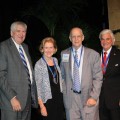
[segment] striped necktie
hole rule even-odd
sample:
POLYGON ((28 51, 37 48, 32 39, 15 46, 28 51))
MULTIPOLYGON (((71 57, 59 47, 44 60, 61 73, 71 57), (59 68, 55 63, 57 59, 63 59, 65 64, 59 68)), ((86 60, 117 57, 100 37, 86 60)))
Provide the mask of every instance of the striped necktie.
POLYGON ((29 71, 25 57, 21 46, 20 44, 19 49, 19 53, 24 66, 28 75, 30 84, 31 84, 30 78, 30 74, 29 71))
POLYGON ((75 51, 74 61, 73 72, 73 81, 74 79, 73 86, 73 90, 77 92, 80 92, 80 77, 79 72, 78 59, 77 51, 75 51))

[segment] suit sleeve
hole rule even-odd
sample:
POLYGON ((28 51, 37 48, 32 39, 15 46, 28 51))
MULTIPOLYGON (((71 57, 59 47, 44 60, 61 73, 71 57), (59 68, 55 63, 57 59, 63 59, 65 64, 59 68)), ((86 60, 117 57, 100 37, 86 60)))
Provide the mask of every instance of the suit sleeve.
POLYGON ((62 52, 61 55, 60 67, 62 80, 62 92, 65 93, 66 93, 66 85, 65 78, 66 80, 65 76, 66 77, 65 75, 65 71, 64 64, 62 60, 62 52))
POLYGON ((7 77, 9 73, 8 72, 8 65, 7 60, 8 62, 9 58, 7 58, 6 51, 6 47, 5 46, 0 44, 0 88, 1 92, 5 95, 8 100, 11 100, 15 95, 16 97, 16 93, 12 88, 11 89, 9 84, 8 81, 9 78, 7 77))
POLYGON ((61 52, 61 57, 60 66, 62 78, 64 80, 65 79, 65 75, 63 74, 65 74, 64 67, 62 60, 62 54, 61 52))
POLYGON ((99 96, 101 89, 102 84, 103 80, 102 82, 103 75, 102 74, 101 63, 99 54, 98 53, 93 55, 95 56, 93 57, 92 58, 92 66, 91 64, 92 68, 93 79, 92 82, 93 80, 91 92, 90 94, 90 97, 93 98, 97 100, 99 97, 99 96))

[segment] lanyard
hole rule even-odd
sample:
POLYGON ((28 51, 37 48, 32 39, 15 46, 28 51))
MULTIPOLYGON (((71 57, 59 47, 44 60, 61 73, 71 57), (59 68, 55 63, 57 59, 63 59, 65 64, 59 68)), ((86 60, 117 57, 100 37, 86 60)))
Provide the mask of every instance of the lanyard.
MULTIPOLYGON (((47 64, 48 68, 52 74, 53 78, 56 78, 57 74, 56 72, 53 72, 49 65, 47 63, 44 57, 42 55, 42 58, 45 62, 47 64)), ((53 58, 54 65, 55 71, 56 69, 56 65, 54 60, 53 58)))
MULTIPOLYGON (((80 66, 81 60, 83 52, 83 46, 82 46, 80 54, 80 59, 79 59, 77 63, 77 61, 74 54, 73 53, 74 61, 77 65, 78 69, 80 66)), ((72 54, 73 52, 73 48, 71 46, 72 54)))

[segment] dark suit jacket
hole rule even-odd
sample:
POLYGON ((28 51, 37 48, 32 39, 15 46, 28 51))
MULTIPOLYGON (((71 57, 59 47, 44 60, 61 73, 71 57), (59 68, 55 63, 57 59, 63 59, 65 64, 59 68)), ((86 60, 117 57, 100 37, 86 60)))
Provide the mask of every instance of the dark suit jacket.
MULTIPOLYGON (((10 101, 15 95, 20 102, 22 107, 22 111, 25 108, 27 100, 29 86, 27 85, 29 84, 28 80, 28 76, 26 71, 22 62, 18 51, 14 43, 10 37, 8 40, 4 41, 0 44, 0 108, 3 109, 12 110, 12 105, 11 107, 10 101)), ((37 98, 36 85, 34 79, 31 87, 32 102, 34 107, 37 107, 37 98)), ((31 60, 29 55, 27 45, 26 45, 23 43, 22 45, 25 51, 27 56, 30 63, 31 69, 32 67, 31 60)))
POLYGON ((105 97, 105 102, 108 108, 111 109, 119 107, 120 95, 120 50, 115 48, 116 47, 112 47, 110 54, 110 56, 106 71, 106 72, 103 78, 103 82, 100 98, 100 107, 102 107, 101 105, 105 97))

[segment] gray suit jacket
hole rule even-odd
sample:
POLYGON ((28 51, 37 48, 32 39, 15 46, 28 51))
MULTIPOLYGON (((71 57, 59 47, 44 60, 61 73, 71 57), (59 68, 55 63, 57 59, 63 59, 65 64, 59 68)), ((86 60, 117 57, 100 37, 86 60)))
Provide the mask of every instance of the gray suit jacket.
MULTIPOLYGON (((93 98, 97 100, 97 104, 98 102, 98 100, 101 89, 102 81, 102 75, 101 66, 100 57, 99 53, 98 53, 91 49, 84 47, 83 46, 84 50, 84 54, 83 61, 82 71, 81 86, 81 93, 83 105, 83 110, 87 113, 95 112, 96 109, 98 109, 98 103, 97 105, 92 107, 88 107, 86 106, 86 102, 88 99, 89 98, 93 98)), ((71 53, 71 47, 61 52, 61 64, 60 64, 62 76, 64 82, 63 83, 63 94, 64 104, 66 109, 70 109, 72 106, 72 99, 74 92, 73 94, 72 88, 73 84, 71 68, 72 68, 71 53), (62 58, 63 58, 63 54, 68 54, 69 56, 69 60, 68 62, 64 62, 62 58)), ((90 119, 93 120, 95 119, 90 119)), ((86 118, 85 120, 87 120, 86 118)))
MULTIPOLYGON (((20 102, 22 107, 22 111, 25 108, 27 100, 29 86, 27 85, 29 84, 28 80, 28 76, 25 69, 20 57, 19 53, 14 43, 10 37, 8 40, 4 41, 0 44, 0 107, 1 109, 12 110, 12 105, 11 107, 10 101, 15 95, 20 102)), ((36 85, 34 79, 33 82, 31 86, 32 103, 34 107, 37 107, 38 101, 37 103, 37 98, 36 85)), ((32 69, 32 67, 31 60, 29 55, 27 46, 23 43, 22 45, 25 51, 31 66, 32 69)))
MULTIPOLYGON (((50 83, 48 70, 47 65, 43 59, 41 58, 36 62, 35 67, 35 78, 37 86, 38 98, 42 99, 43 103, 46 103, 48 99, 51 99, 52 97, 51 88, 50 83)), ((62 80, 61 73, 60 69, 58 65, 58 61, 54 56, 53 58, 55 62, 55 64, 59 73, 59 78, 60 90, 62 93, 62 80)))

